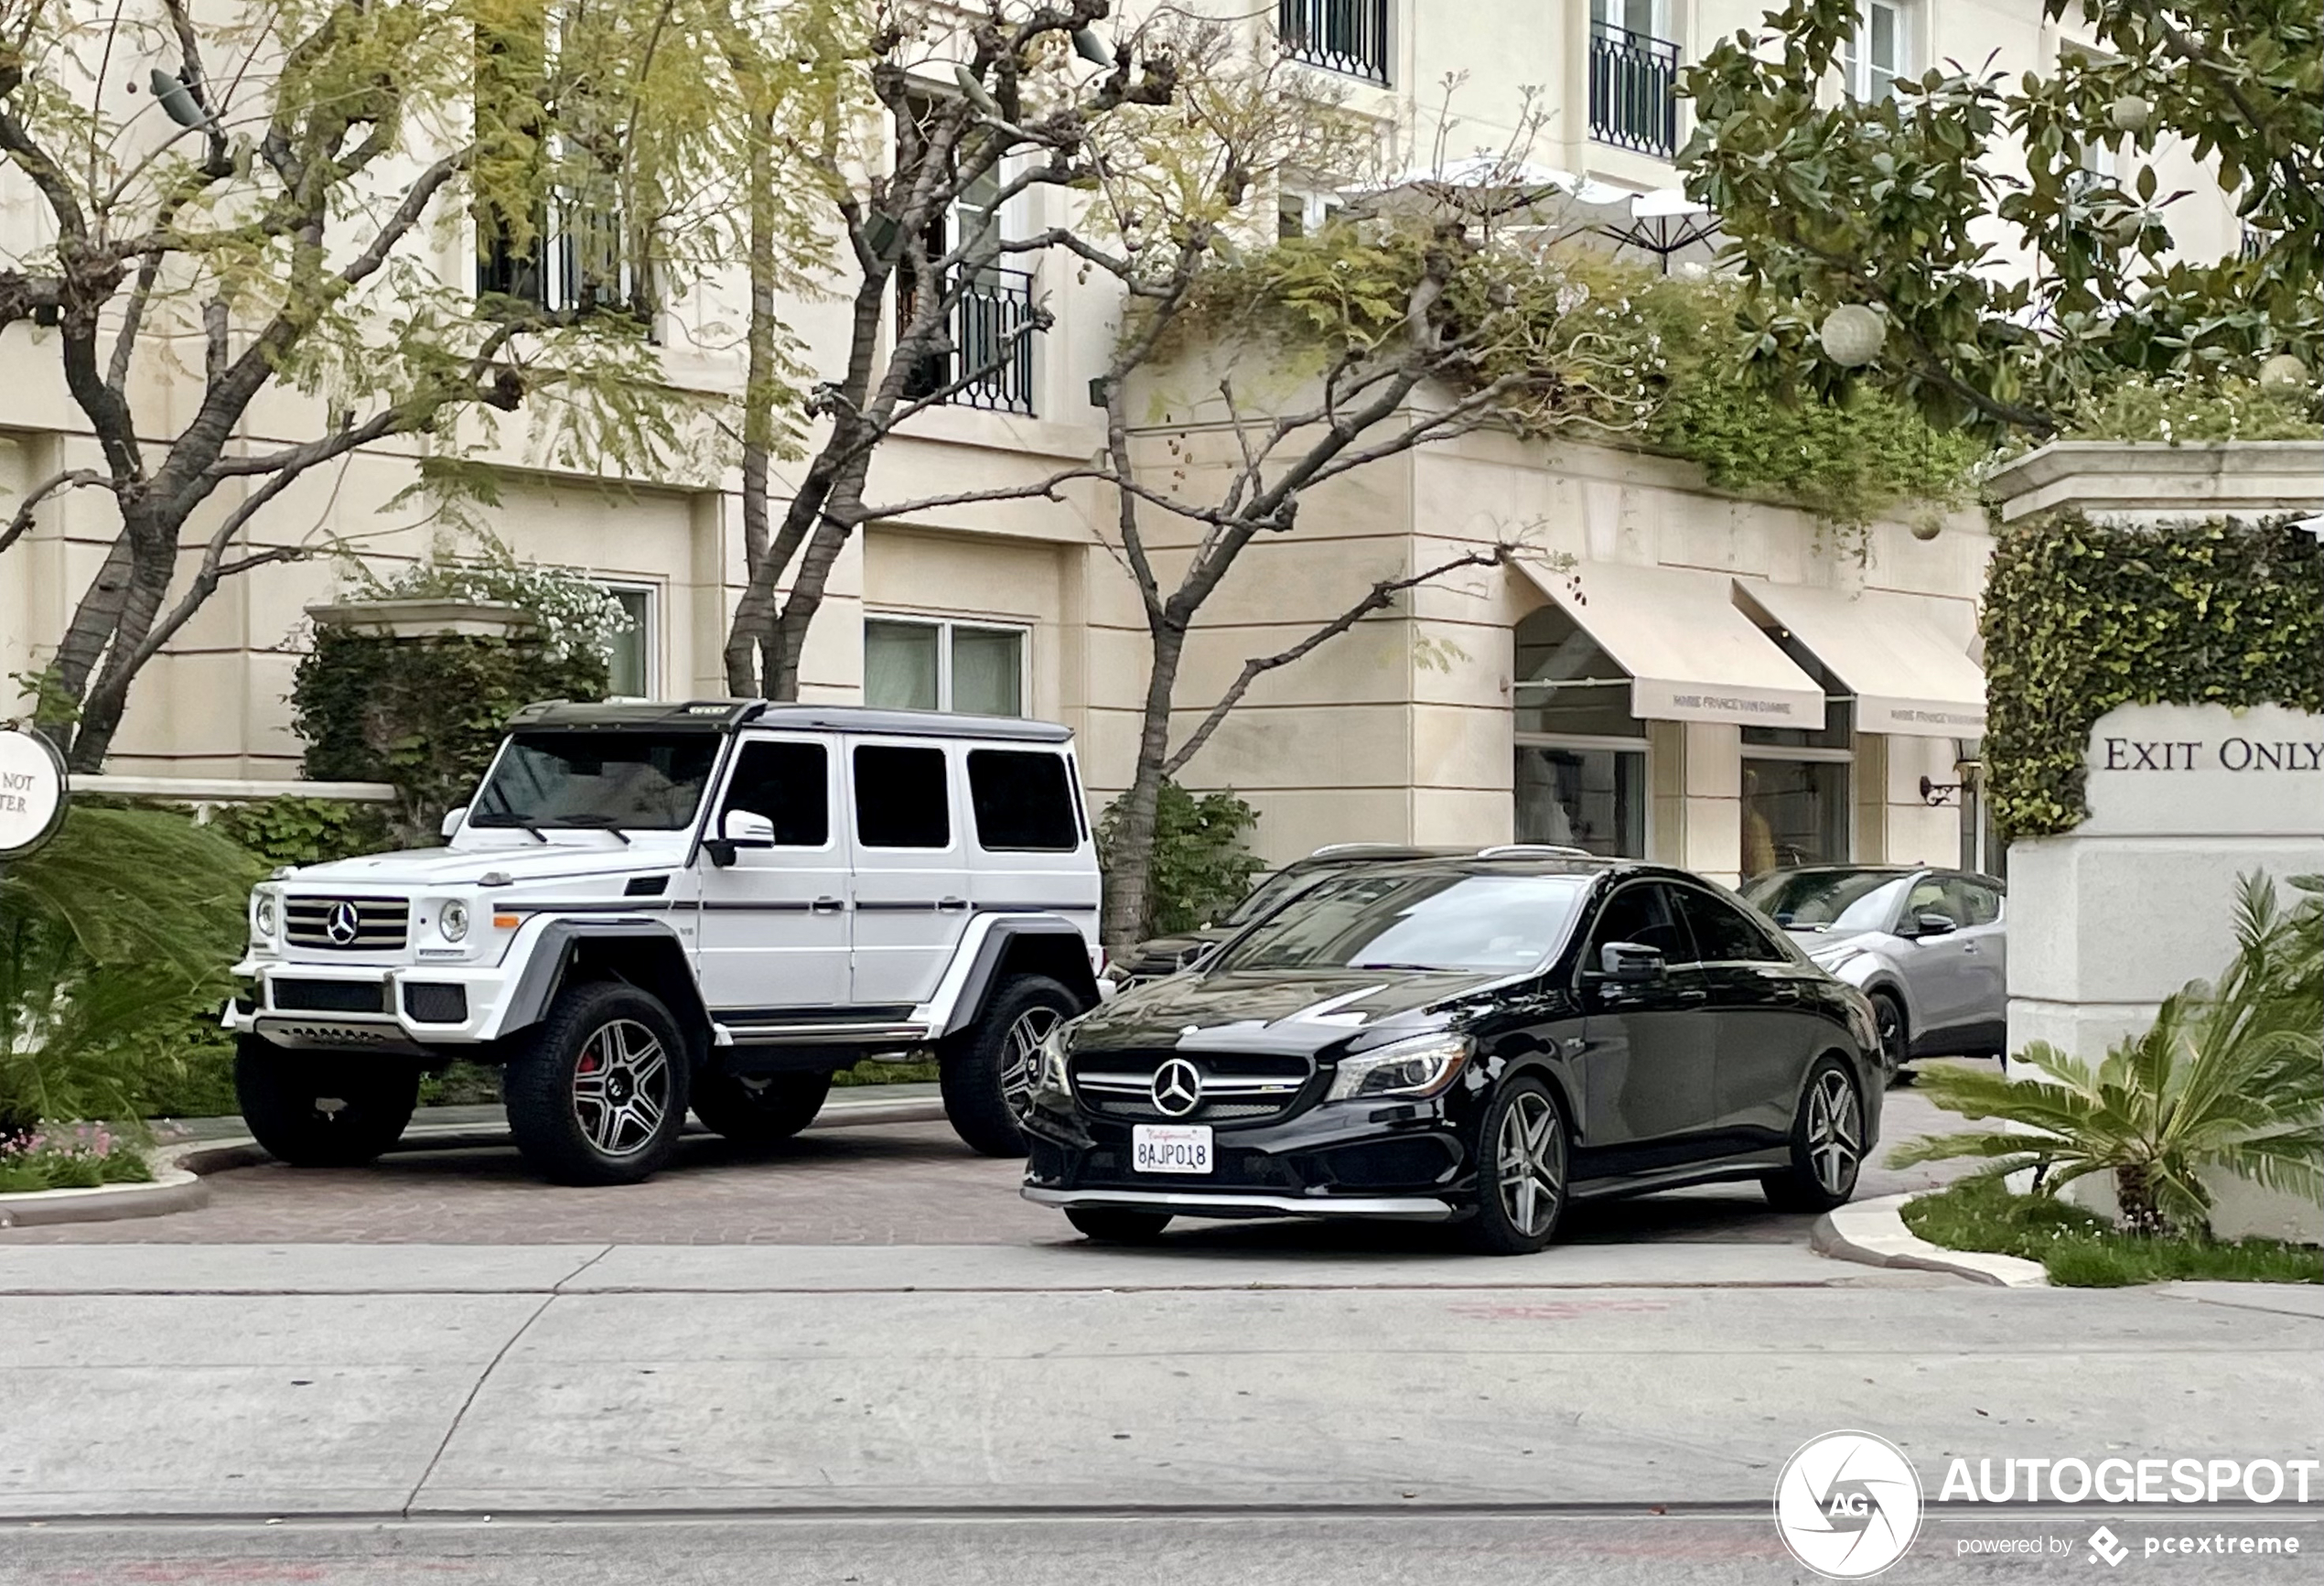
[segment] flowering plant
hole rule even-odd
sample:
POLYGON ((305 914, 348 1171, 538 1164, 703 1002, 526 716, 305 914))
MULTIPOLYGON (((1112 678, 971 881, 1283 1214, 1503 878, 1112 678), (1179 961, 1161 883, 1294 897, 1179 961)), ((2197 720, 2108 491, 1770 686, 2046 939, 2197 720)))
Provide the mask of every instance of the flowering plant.
POLYGON ((382 599, 435 598, 505 602, 522 608, 533 620, 537 638, 548 660, 561 661, 576 654, 606 653, 614 636, 629 631, 635 622, 615 597, 600 585, 574 571, 520 559, 504 543, 484 534, 473 554, 457 557, 451 545, 440 541, 429 557, 408 565, 383 577, 360 565, 353 572, 365 597, 382 599))
POLYGON ((143 1153, 101 1123, 48 1126, 0 1138, 0 1192, 96 1187, 100 1184, 150 1181, 154 1175, 143 1153))

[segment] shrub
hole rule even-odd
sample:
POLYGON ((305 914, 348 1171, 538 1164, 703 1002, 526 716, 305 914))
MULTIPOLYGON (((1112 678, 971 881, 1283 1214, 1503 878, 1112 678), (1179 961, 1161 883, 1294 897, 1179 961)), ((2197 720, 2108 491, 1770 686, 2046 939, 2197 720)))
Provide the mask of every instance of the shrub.
MULTIPOLYGON (((1162 782, 1157 798, 1155 838, 1148 885, 1146 934, 1170 934, 1198 928, 1228 911, 1246 895, 1264 863, 1248 850, 1246 836, 1256 825, 1258 813, 1229 789, 1196 795, 1169 781, 1162 782)), ((1097 835, 1102 864, 1112 850, 1116 815, 1111 807, 1100 821, 1097 835)))
POLYGON ((0 1193, 94 1187, 108 1183, 150 1181, 154 1175, 141 1150, 102 1125, 45 1129, 0 1140, 0 1193))
POLYGON ((245 897, 260 866, 224 837, 167 812, 73 807, 53 841, 0 872, 0 1133, 29 1133, 44 1119, 135 1117, 146 1082, 181 1060, 188 1009, 207 999, 214 1007, 228 994, 228 970, 244 939, 245 897))
POLYGON ((2096 1068, 2042 1042, 2030 1045, 2017 1060, 2037 1077, 2015 1080, 1981 1070, 1944 1068, 1923 1072, 1921 1087, 1935 1105, 1974 1119, 2000 1118, 2014 1127, 1921 1138, 1892 1153, 1897 1165, 1956 1157, 1985 1159, 1972 1180, 1993 1180, 2029 1168, 2045 1194, 2090 1173, 2111 1172, 2123 1228, 2135 1235, 2207 1234, 2211 1198, 2200 1171, 2221 1168, 2269 1188, 2324 1202, 2324 878, 2299 878, 2294 884, 2307 895, 2289 914, 2280 911, 2272 881, 2248 877, 2237 906, 2237 955, 2215 987, 2197 980, 2165 1000, 2151 1029, 2117 1043, 2096 1068))
POLYGON ((291 795, 228 805, 213 813, 210 826, 249 852, 274 864, 304 865, 376 852, 392 845, 391 824, 387 810, 375 804, 291 795))

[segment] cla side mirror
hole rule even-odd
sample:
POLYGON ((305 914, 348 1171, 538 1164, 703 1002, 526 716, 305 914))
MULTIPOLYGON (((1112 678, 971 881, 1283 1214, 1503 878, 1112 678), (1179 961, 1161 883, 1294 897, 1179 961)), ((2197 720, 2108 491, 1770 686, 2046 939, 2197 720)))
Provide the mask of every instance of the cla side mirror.
POLYGON ((449 810, 443 818, 439 826, 439 834, 447 842, 455 836, 465 820, 468 806, 463 805, 449 810))
POLYGON ((1957 928, 1955 922, 1947 915, 1932 912, 1918 913, 1914 918, 1914 929, 1911 933, 1917 937, 1941 936, 1953 933, 1957 928))
POLYGON ((1662 978, 1667 973, 1666 958, 1661 950, 1641 944, 1617 942, 1604 944, 1600 949, 1599 972, 1606 979, 1630 983, 1648 982, 1662 978))
POLYGON ((703 847, 715 864, 723 868, 733 864, 737 850, 743 848, 770 848, 775 846, 775 830, 771 819, 757 813, 740 809, 730 809, 724 814, 720 823, 720 836, 704 839, 703 847))

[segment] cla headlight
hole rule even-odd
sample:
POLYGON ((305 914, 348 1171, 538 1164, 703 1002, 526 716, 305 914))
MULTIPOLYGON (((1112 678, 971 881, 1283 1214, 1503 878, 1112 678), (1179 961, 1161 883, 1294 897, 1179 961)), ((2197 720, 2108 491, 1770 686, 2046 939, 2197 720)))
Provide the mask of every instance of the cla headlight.
POLYGON ((468 906, 464 902, 455 900, 443 904, 439 912, 437 924, 440 934, 448 942, 457 943, 464 940, 468 932, 470 922, 468 906))
POLYGON ((1432 1096, 1447 1089, 1471 1054, 1472 1043, 1466 1036, 1432 1035, 1404 1041, 1340 1060, 1326 1101, 1387 1096, 1432 1096))
POLYGON ((262 890, 253 895, 252 910, 252 925, 256 935, 264 940, 272 940, 276 934, 279 914, 277 900, 273 892, 262 890))
POLYGON ((1071 1091, 1066 1074, 1065 1024, 1061 1021, 1051 1027, 1042 1039, 1037 1052, 1032 1089, 1036 1095, 1070 1100, 1071 1091))

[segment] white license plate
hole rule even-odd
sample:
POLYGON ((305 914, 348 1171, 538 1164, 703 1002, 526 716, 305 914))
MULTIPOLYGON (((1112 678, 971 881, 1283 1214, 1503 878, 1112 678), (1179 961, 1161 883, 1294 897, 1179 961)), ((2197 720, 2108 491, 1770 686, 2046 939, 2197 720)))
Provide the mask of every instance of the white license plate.
POLYGON ((1135 1125, 1133 1129, 1133 1166, 1136 1171, 1155 1173, 1209 1174, 1213 1171, 1211 1127, 1206 1126, 1165 1126, 1135 1125))

